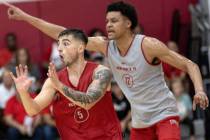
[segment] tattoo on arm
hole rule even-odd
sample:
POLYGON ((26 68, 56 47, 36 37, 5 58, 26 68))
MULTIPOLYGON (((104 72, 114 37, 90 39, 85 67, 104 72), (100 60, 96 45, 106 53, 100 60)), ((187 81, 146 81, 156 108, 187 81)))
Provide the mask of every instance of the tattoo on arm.
POLYGON ((93 83, 90 84, 86 93, 78 91, 76 91, 71 88, 64 85, 63 85, 62 89, 65 95, 73 100, 81 103, 86 105, 94 102, 100 98, 103 94, 111 80, 112 76, 111 71, 108 69, 104 69, 104 68, 99 70, 94 74, 93 79, 93 83))

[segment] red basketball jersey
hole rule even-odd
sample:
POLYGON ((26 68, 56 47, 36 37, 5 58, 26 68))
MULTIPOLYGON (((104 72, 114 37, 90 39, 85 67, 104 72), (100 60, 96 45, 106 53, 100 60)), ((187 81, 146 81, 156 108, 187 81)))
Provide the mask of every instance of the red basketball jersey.
MULTIPOLYGON (((58 95, 56 99, 53 104, 53 110, 55 117, 57 128, 62 140, 122 140, 120 125, 114 109, 113 107, 111 93, 107 91, 101 100, 96 103, 90 110, 86 110, 74 104, 63 96, 61 93, 55 93, 58 95)), ((69 75, 66 68, 58 72, 58 76, 60 80, 66 85, 78 91, 86 92, 88 87, 92 81, 93 72, 98 65, 94 63, 88 62, 87 63, 84 70, 81 76, 77 87, 73 86, 69 80, 69 75)))

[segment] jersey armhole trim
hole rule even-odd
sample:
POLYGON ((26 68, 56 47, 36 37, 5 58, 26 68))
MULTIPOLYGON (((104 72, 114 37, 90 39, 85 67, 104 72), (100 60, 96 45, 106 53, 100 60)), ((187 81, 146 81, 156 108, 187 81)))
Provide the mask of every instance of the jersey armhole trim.
POLYGON ((145 35, 142 39, 140 48, 141 48, 142 53, 144 57, 144 58, 149 65, 153 66, 157 66, 162 63, 161 62, 161 60, 159 63, 155 64, 153 64, 150 62, 149 61, 146 57, 145 53, 143 49, 143 42, 146 37, 145 35))

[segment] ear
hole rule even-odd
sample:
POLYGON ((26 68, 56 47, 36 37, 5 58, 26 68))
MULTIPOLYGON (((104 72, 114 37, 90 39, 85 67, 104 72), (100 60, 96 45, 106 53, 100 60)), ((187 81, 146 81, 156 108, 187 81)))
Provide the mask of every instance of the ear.
POLYGON ((81 42, 78 48, 78 52, 80 53, 83 53, 85 49, 85 45, 82 43, 81 42))
POLYGON ((128 19, 126 19, 126 24, 127 28, 130 28, 132 24, 130 20, 128 19))

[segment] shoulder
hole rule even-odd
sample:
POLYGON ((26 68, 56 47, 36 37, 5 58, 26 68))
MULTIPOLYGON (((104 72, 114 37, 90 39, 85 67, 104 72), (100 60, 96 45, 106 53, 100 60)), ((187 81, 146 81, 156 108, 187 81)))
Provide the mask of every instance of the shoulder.
POLYGON ((143 42, 142 40, 142 45, 146 48, 150 49, 153 48, 154 50, 154 47, 158 47, 163 45, 163 43, 159 40, 157 38, 149 37, 144 37, 143 42))
POLYGON ((162 55, 167 54, 169 50, 165 44, 159 40, 155 38, 151 37, 145 37, 145 38, 142 43, 142 47, 143 51, 147 52, 148 55, 151 56, 155 57, 158 56, 162 55))
POLYGON ((111 72, 110 68, 107 67, 103 65, 99 65, 95 68, 95 72, 106 70, 106 71, 110 71, 111 72))
POLYGON ((103 77, 111 78, 112 77, 112 73, 110 69, 107 67, 102 65, 98 65, 94 71, 94 77, 102 76, 103 77))

